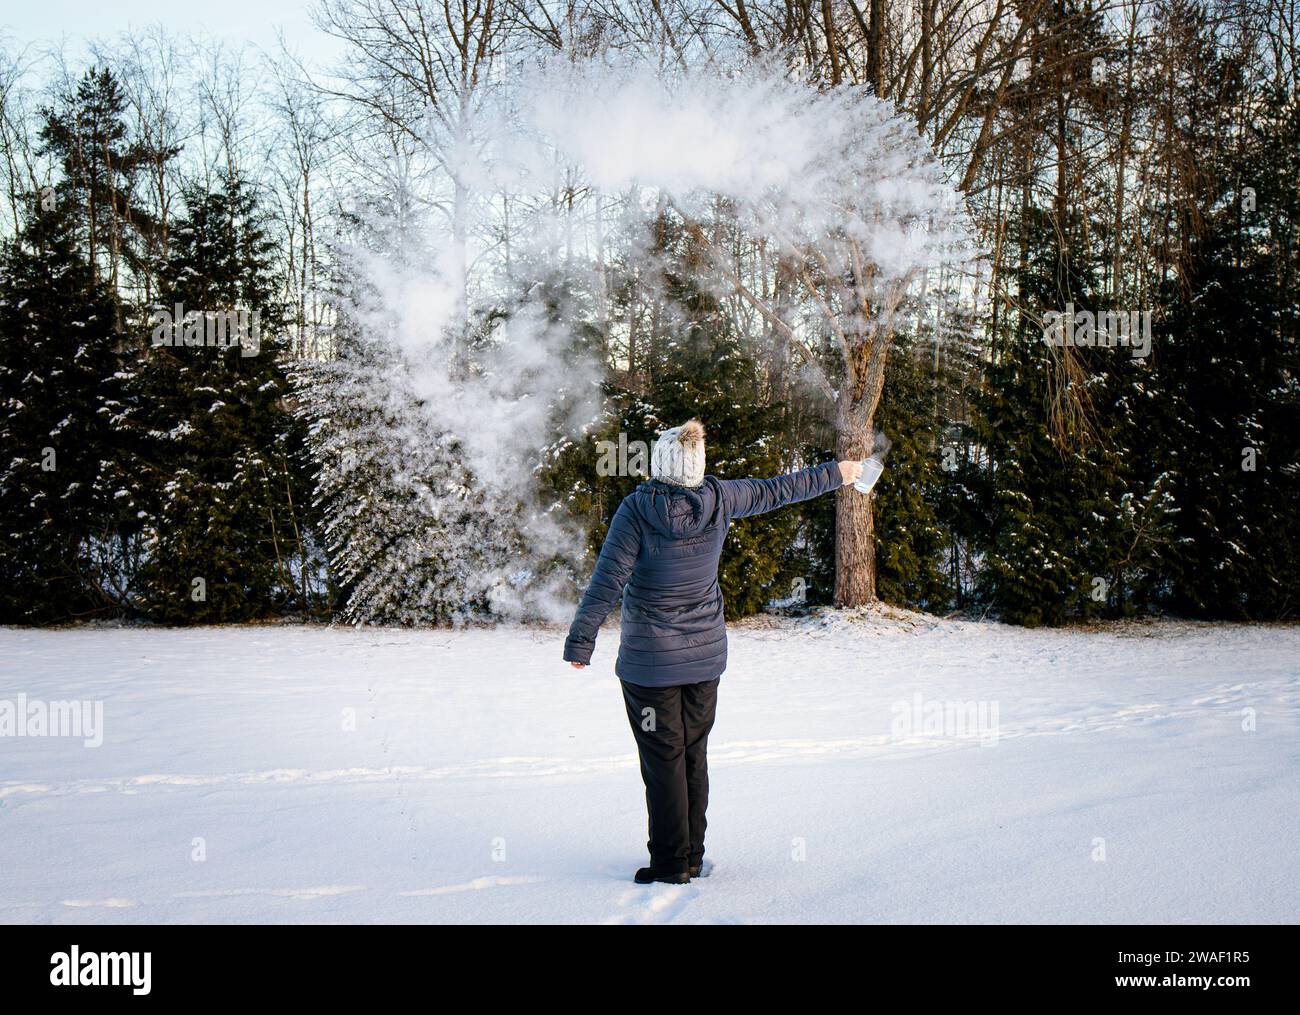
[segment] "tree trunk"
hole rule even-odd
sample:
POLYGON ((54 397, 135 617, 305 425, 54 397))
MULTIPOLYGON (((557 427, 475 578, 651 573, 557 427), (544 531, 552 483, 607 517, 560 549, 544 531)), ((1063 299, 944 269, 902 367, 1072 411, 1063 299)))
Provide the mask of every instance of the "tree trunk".
MULTIPOLYGON (((876 572, 872 499, 848 485, 837 491, 836 518, 836 557, 834 602, 837 607, 851 607, 871 604, 876 600, 876 572)), ((841 428, 837 440, 837 455, 840 460, 863 460, 874 449, 874 431, 872 422, 868 421, 865 427, 841 428)))

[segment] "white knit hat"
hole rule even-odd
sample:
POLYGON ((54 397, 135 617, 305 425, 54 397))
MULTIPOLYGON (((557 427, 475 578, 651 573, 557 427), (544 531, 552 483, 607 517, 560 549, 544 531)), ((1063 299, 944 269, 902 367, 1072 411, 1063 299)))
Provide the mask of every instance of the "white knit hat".
POLYGON ((651 472, 652 478, 668 483, 688 487, 696 487, 702 483, 705 473, 705 454, 704 431, 702 424, 693 419, 680 426, 665 431, 657 440, 652 451, 651 472))

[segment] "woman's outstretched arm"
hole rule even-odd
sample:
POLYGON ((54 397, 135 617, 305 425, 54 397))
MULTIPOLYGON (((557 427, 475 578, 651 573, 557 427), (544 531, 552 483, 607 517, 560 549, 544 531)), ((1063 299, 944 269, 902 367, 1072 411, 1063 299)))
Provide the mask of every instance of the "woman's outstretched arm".
POLYGON ((843 461, 826 463, 768 479, 748 479, 720 481, 731 518, 739 518, 771 511, 786 505, 809 499, 837 489, 842 485, 856 481, 862 470, 861 462, 843 461))

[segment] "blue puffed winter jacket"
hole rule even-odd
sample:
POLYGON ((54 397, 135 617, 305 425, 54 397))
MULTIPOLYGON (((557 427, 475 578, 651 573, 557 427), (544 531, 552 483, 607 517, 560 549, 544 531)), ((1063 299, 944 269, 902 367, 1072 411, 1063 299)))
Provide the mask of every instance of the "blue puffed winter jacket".
POLYGON ((696 489, 653 481, 643 482, 622 501, 614 516, 587 589, 580 603, 564 647, 564 660, 589 663, 599 627, 623 593, 620 647, 615 669, 618 676, 631 683, 663 688, 714 679, 726 669, 727 645, 722 596, 717 578, 720 553, 731 520, 765 512, 837 489, 843 484, 837 462, 831 462, 769 479, 719 480, 709 474, 696 489))

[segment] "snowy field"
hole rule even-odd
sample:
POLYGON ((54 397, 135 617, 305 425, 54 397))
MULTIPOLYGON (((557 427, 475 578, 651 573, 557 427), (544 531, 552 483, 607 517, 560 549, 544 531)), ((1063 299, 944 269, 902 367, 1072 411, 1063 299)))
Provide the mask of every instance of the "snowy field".
POLYGON ((58 631, 0 630, 0 701, 103 703, 102 746, 69 737, 0 737, 0 922, 554 922, 599 923, 836 922, 1293 922, 1300 918, 1300 628, 1156 623, 1082 631, 1034 631, 892 613, 755 621, 734 627, 711 748, 710 876, 682 887, 633 885, 629 875, 646 859, 642 791, 613 665, 618 631, 603 630, 591 669, 577 672, 561 661, 561 632, 522 628, 457 632, 260 627, 165 630, 92 628, 58 631))

